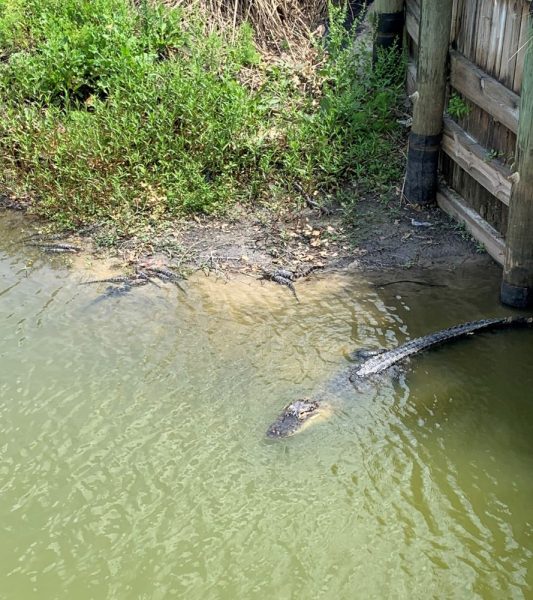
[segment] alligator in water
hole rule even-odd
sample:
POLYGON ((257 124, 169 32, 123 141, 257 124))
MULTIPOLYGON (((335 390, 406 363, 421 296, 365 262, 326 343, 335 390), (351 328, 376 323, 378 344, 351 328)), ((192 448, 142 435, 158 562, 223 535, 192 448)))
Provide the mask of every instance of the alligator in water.
POLYGON ((119 286, 111 285, 106 288, 105 292, 94 299, 90 304, 91 307, 101 302, 110 298, 116 298, 124 296, 129 293, 133 289, 129 283, 125 283, 119 286))
MULTIPOLYGON (((351 368, 339 378, 339 383, 349 382, 355 387, 379 374, 415 354, 445 342, 460 338, 478 331, 482 331, 516 327, 525 327, 533 325, 533 317, 508 317, 479 320, 455 326, 421 337, 412 340, 396 348, 368 353, 366 358, 357 366, 351 368)), ((267 436, 271 438, 281 438, 290 436, 298 432, 312 419, 320 414, 324 405, 320 398, 304 398, 295 401, 286 406, 276 420, 267 430, 267 436)))
POLYGON ((294 273, 290 271, 283 269, 277 269, 274 271, 268 271, 264 269, 260 278, 261 279, 267 279, 279 284, 287 287, 291 291, 295 298, 297 302, 300 302, 293 282, 295 278, 294 273))

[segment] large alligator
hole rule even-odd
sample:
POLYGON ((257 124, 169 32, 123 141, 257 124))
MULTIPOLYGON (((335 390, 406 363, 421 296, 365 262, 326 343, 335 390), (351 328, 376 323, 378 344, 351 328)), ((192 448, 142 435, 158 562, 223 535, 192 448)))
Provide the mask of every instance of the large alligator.
MULTIPOLYGON (((533 326, 533 317, 527 317, 513 317, 486 319, 457 325, 428 335, 414 339, 394 349, 366 353, 366 357, 358 366, 350 368, 346 373, 341 374, 340 378, 335 380, 336 384, 349 382, 356 387, 361 384, 415 354, 446 342, 470 335, 474 332, 507 328, 533 326)), ((298 432, 315 417, 320 415, 325 405, 320 396, 315 398, 305 398, 294 401, 287 405, 276 420, 267 430, 267 436, 271 438, 281 438, 290 436, 298 432)))

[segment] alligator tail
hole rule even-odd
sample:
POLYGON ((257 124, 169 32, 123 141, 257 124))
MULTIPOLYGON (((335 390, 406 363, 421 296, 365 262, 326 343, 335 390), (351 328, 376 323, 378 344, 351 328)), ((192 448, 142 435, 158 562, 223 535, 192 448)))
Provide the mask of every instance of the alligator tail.
POLYGON ((368 359, 353 371, 350 377, 351 382, 355 382, 381 372, 414 354, 451 340, 460 338, 478 331, 484 331, 505 328, 533 326, 533 317, 512 317, 488 319, 470 322, 448 328, 429 335, 414 339, 394 349, 386 351, 368 359))

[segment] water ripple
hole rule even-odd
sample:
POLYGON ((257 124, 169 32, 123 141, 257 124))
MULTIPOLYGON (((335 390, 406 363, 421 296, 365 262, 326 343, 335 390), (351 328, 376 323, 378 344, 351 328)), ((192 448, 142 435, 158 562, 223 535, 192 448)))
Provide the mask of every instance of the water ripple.
MULTIPOLYGON (((433 327, 455 303, 443 291, 435 298, 433 289, 397 299, 351 277, 316 278, 301 285, 301 305, 282 287, 237 280, 225 284, 200 277, 189 283, 187 296, 170 288, 136 290, 131 296, 92 304, 101 290, 78 287, 76 276, 60 263, 41 260, 26 269, 26 258, 0 235, 0 324, 3 343, 0 353, 0 512, 4 544, 0 552, 0 598, 204 598, 492 597, 495 589, 505 597, 526 597, 531 581, 533 526, 529 509, 532 490, 531 376, 513 388, 529 365, 531 338, 512 335, 498 338, 498 358, 490 336, 463 345, 422 356, 397 380, 386 379, 358 394, 337 373, 349 367, 347 358, 356 347, 392 347, 433 327), (319 390, 332 399, 332 416, 297 437, 275 443, 264 440, 266 426, 288 400, 319 390), (497 375, 500 364, 516 377, 504 381, 497 375)), ((480 309, 461 300, 450 320, 472 318, 480 309)), ((480 304, 487 291, 480 282, 480 304)))

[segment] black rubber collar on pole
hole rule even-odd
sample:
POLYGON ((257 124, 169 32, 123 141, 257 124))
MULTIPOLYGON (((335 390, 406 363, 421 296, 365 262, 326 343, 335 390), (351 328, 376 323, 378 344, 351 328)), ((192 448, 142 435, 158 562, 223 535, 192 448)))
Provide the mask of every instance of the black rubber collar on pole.
POLYGON ((360 18, 362 19, 368 8, 368 6, 373 2, 366 2, 363 0, 348 0, 345 19, 344 24, 345 29, 350 30, 356 20, 360 18))
POLYGON ((511 285, 510 283, 503 281, 501 286, 500 299, 503 304, 517 308, 527 308, 533 305, 533 289, 527 287, 511 285))
POLYGON ((437 187, 437 171, 438 165, 441 135, 422 135, 411 132, 409 136, 409 144, 406 177, 404 189, 404 195, 409 202, 416 204, 427 204, 435 202, 437 187))
POLYGON ((377 23, 376 38, 374 44, 374 58, 376 58, 377 49, 388 49, 396 45, 397 49, 401 48, 403 35, 404 19, 404 14, 402 10, 401 12, 387 13, 378 13, 377 18, 377 23))

